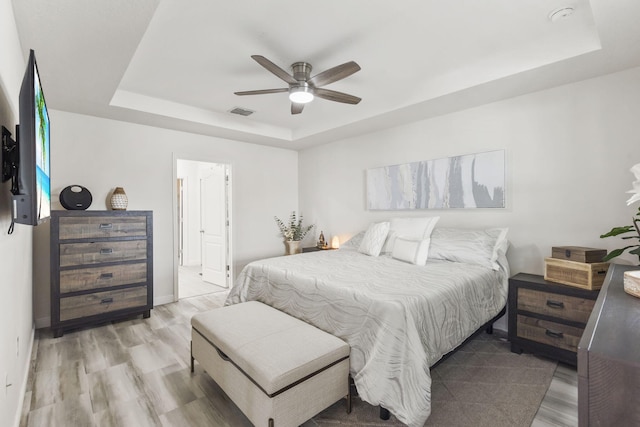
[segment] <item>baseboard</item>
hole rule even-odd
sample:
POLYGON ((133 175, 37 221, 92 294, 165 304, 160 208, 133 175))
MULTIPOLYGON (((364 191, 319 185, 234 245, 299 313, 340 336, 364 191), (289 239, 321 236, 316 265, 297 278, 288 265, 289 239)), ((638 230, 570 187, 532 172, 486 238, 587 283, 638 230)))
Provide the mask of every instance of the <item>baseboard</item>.
POLYGON ((20 387, 20 391, 17 408, 13 425, 15 427, 19 427, 22 415, 26 391, 30 372, 31 368, 31 364, 33 348, 35 337, 35 328, 36 327, 32 328, 29 346, 27 354, 28 355, 25 366, 24 375, 20 387))
POLYGON ((51 320, 49 316, 45 317, 35 319, 35 328, 38 329, 47 328, 51 326, 51 320))
POLYGON ((175 302, 174 297, 173 295, 165 295, 167 296, 155 297, 154 300, 154 306, 162 305, 171 303, 175 302))

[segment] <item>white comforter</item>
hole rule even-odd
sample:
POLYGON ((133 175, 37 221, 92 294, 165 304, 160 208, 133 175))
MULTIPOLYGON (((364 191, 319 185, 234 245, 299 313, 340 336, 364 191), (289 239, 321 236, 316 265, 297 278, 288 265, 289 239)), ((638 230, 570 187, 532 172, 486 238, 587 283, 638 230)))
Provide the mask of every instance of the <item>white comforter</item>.
POLYGON ((426 266, 418 266, 398 261, 387 256, 371 257, 352 251, 339 250, 318 252, 260 260, 247 265, 240 274, 226 301, 226 305, 253 300, 257 300, 277 308, 345 340, 351 347, 351 373, 361 398, 373 405, 380 405, 388 409, 401 421, 410 426, 422 426, 430 414, 431 382, 429 367, 499 312, 506 304, 508 273, 475 265, 441 261, 429 261, 426 266))

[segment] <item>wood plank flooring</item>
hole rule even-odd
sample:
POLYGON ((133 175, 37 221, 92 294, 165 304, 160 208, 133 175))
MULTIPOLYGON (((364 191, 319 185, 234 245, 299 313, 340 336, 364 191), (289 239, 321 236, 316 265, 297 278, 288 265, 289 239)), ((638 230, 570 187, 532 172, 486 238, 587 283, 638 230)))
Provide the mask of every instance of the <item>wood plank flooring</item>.
MULTIPOLYGON (((195 313, 221 306, 226 298, 226 291, 186 299, 154 308, 149 319, 138 318, 65 333, 63 337, 54 340, 50 330, 37 330, 34 344, 29 377, 20 426, 25 427, 154 426, 252 426, 247 419, 197 364, 195 374, 189 373, 190 357, 190 318, 195 313)), ((560 365, 532 425, 537 427, 550 426, 577 426, 577 376, 574 368, 560 365)), ((317 422, 310 420, 303 427, 319 426, 317 422)))

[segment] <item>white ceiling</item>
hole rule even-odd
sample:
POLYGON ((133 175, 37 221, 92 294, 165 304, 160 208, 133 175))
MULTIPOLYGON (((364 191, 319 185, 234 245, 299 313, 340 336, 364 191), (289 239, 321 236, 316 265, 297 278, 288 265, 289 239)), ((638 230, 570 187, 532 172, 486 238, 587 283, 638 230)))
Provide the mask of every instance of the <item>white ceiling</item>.
POLYGON ((302 0, 90 0, 12 0, 23 51, 34 48, 49 108, 288 148, 297 149, 437 115, 640 65, 640 3, 636 0, 401 0, 327 0, 319 3, 302 0), (287 93, 238 97, 232 92, 288 86, 249 57, 256 54, 265 56, 288 72, 292 62, 305 61, 314 65, 312 75, 353 59, 363 70, 325 87, 361 97, 360 105, 348 105, 316 98, 300 115, 291 115, 287 93), (576 9, 572 16, 553 23, 547 18, 551 11, 566 5, 576 9), (236 106, 256 111, 246 118, 227 112, 236 106))

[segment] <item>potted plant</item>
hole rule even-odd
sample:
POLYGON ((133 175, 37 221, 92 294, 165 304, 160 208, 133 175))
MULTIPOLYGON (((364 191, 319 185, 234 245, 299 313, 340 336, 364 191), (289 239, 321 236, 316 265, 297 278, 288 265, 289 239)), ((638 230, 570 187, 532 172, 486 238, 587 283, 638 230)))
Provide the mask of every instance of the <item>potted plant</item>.
POLYGON ((314 225, 303 226, 303 215, 297 216, 295 211, 292 211, 287 225, 275 215, 274 218, 279 228, 282 235, 285 239, 285 243, 287 247, 287 255, 289 255, 301 252, 300 242, 307 234, 310 231, 314 228, 314 225))
MULTIPOLYGON (((629 253, 638 256, 639 262, 640 264, 640 207, 637 213, 632 218, 632 225, 612 228, 609 232, 600 236, 602 238, 623 235, 621 234, 633 233, 633 235, 628 235, 621 237, 624 240, 629 240, 635 244, 628 245, 622 248, 611 251, 607 256, 603 258, 603 261, 608 261, 618 256, 622 255, 624 251, 629 250, 629 253)), ((636 179, 633 183, 633 189, 626 192, 633 194, 627 201, 627 205, 631 205, 635 202, 640 200, 640 163, 635 165, 631 168, 631 172, 634 174, 636 179)))

